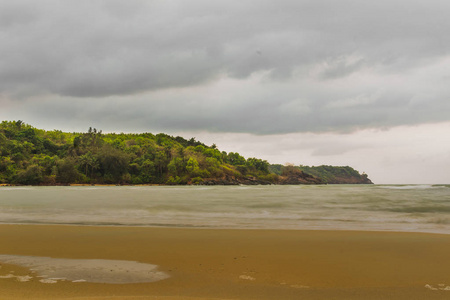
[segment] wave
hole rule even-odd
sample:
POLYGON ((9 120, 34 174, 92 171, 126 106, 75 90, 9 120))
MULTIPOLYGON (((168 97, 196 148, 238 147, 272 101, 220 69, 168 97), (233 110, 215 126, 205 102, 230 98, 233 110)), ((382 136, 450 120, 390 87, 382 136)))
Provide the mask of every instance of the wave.
POLYGON ((436 187, 436 185, 426 184, 416 184, 414 185, 378 185, 377 187, 384 189, 406 190, 415 189, 419 189, 421 190, 426 189, 430 189, 436 187))
POLYGON ((430 224, 446 225, 450 225, 450 218, 433 218, 435 219, 431 219, 426 222, 430 224))
POLYGON ((403 207, 391 208, 384 209, 387 211, 393 212, 414 213, 450 213, 450 206, 407 206, 403 207))
POLYGON ((436 188, 450 188, 450 185, 448 184, 434 184, 433 187, 436 188))
POLYGON ((324 229, 357 229, 364 228, 413 231, 420 230, 450 232, 450 185, 373 185, 367 186, 345 185, 322 186, 283 186, 183 187, 179 186, 173 187, 50 187, 0 188, 0 223, 47 224, 100 226, 195 227, 222 228, 264 228, 305 229, 309 228, 324 229))

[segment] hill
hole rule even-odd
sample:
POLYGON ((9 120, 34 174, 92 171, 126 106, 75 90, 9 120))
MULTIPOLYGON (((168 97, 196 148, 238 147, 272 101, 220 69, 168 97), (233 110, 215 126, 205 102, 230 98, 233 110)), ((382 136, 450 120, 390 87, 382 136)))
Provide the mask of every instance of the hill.
MULTIPOLYGON (((363 173, 361 174, 356 170, 351 167, 347 166, 328 166, 330 165, 312 166, 314 167, 299 165, 301 166, 290 166, 290 168, 313 176, 319 179, 326 184, 373 184, 371 180, 369 179, 367 174, 363 173)), ((273 173, 281 175, 286 166, 278 165, 271 165, 268 169, 273 173)))
POLYGON ((0 183, 7 184, 40 185, 93 184, 238 184, 318 184, 327 182, 315 174, 298 168, 280 167, 276 173, 266 160, 255 158, 245 158, 238 153, 221 151, 214 145, 208 146, 192 138, 188 140, 179 136, 175 137, 161 133, 156 135, 149 133, 136 134, 116 133, 104 133, 91 128, 85 133, 69 133, 58 130, 48 131, 37 129, 20 121, 3 121, 0 125, 0 183))
POLYGON ((365 173, 360 174, 358 171, 348 166, 334 166, 323 165, 319 166, 312 167, 306 166, 299 166, 299 169, 305 172, 317 177, 321 179, 328 184, 372 184, 372 182, 365 173))

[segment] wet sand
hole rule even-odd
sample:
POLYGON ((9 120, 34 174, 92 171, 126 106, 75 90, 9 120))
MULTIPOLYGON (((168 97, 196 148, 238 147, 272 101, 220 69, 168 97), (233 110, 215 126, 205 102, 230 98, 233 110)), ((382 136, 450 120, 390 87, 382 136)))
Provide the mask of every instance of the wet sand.
POLYGON ((26 225, 0 225, 0 254, 50 257, 55 258, 125 260, 158 265, 158 269, 169 274, 170 278, 155 282, 143 283, 115 284, 59 281, 53 284, 40 282, 35 273, 24 267, 1 263, 0 275, 31 276, 30 281, 20 282, 17 277, 0 278, 0 300, 19 299, 135 299, 188 300, 213 299, 421 299, 450 299, 450 235, 411 233, 330 231, 235 230, 123 227, 109 227, 26 225))

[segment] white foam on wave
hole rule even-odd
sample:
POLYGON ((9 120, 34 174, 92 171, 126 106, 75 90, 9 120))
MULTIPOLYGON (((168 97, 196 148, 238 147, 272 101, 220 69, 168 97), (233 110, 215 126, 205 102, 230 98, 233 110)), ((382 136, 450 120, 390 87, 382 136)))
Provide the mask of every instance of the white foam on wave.
POLYGON ((240 274, 239 279, 246 280, 248 280, 253 281, 257 279, 253 277, 248 275, 241 275, 240 274))
POLYGON ((1 186, 0 189, 0 191, 11 191, 16 190, 14 191, 25 190, 30 190, 33 188, 29 187, 13 187, 15 186, 9 187, 1 186))
POLYGON ((426 288, 430 290, 437 291, 439 290, 444 291, 450 291, 450 286, 449 286, 445 284, 438 284, 437 286, 433 286, 429 284, 426 284, 425 287, 426 288))
MULTIPOLYGON (((17 265, 28 268, 33 272, 38 274, 42 278, 39 282, 46 283, 54 283, 59 280, 66 280, 74 282, 83 282, 104 283, 119 284, 153 282, 165 279, 169 277, 166 273, 157 270, 158 266, 134 261, 93 259, 66 259, 45 257, 10 255, 0 255, 0 262, 17 265)), ((22 280, 17 276, 9 274, 8 277, 0 277, 1 278, 10 278, 15 277, 20 281, 29 281, 32 277, 28 276, 22 280)))
POLYGON ((52 284, 57 283, 57 280, 45 278, 46 279, 40 279, 39 282, 48 284, 52 284))
POLYGON ((423 185, 382 185, 378 186, 379 188, 388 189, 402 190, 419 189, 427 189, 434 188, 433 185, 421 184, 423 185))
POLYGON ((3 279, 16 278, 17 281, 22 282, 26 282, 30 281, 33 277, 32 277, 28 275, 23 276, 11 274, 6 274, 8 275, 4 275, 0 276, 0 279, 3 279))

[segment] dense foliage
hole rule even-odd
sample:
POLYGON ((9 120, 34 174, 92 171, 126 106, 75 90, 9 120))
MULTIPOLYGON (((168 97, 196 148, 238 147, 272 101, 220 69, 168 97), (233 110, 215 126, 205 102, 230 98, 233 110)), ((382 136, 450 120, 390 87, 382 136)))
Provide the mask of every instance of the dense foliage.
POLYGON ((136 184, 196 184, 212 179, 222 178, 263 180, 267 182, 276 182, 277 176, 269 173, 269 165, 267 161, 255 158, 246 159, 237 153, 220 151, 214 145, 208 146, 192 138, 188 140, 178 136, 174 137, 164 134, 118 134, 112 133, 106 134, 91 128, 85 133, 68 133, 57 130, 49 131, 37 129, 20 121, 3 121, 0 125, 0 183, 36 185, 41 184, 51 185, 73 183, 136 184))
POLYGON ((356 170, 348 166, 334 166, 324 165, 312 167, 300 165, 299 169, 307 173, 320 178, 326 183, 332 184, 341 183, 372 183, 368 178, 367 174, 363 173, 361 174, 356 170))
POLYGON ((366 174, 362 174, 350 167, 319 166, 315 167, 285 165, 270 165, 267 161, 255 158, 245 158, 238 153, 219 151, 215 145, 208 146, 192 138, 188 140, 179 136, 175 137, 160 133, 155 135, 150 133, 135 134, 115 133, 106 134, 91 128, 85 133, 68 133, 57 130, 49 131, 37 129, 20 121, 3 121, 0 125, 0 184, 51 185, 75 183, 94 184, 259 184, 277 183, 284 184, 351 183, 371 183, 366 174))
POLYGON ((372 182, 365 173, 360 174, 358 171, 348 166, 328 166, 330 165, 312 166, 313 167, 303 165, 297 166, 270 165, 269 168, 270 172, 280 175, 286 176, 292 174, 296 172, 303 172, 314 176, 322 180, 323 183, 334 184, 340 184, 344 183, 351 184, 371 184, 372 182))

